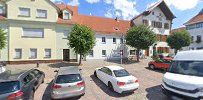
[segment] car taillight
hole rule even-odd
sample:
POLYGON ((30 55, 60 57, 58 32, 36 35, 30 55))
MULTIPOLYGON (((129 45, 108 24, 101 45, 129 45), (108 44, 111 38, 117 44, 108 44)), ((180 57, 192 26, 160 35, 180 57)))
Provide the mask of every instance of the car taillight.
POLYGON ((83 81, 78 83, 77 82, 77 86, 80 86, 78 87, 83 86, 85 85, 85 82, 83 81))
POLYGON ((24 93, 21 91, 17 91, 19 92, 14 93, 10 95, 9 95, 7 99, 10 100, 14 100, 19 97, 23 96, 24 93))
POLYGON ((58 89, 62 87, 59 85, 54 84, 52 87, 54 89, 58 89))
POLYGON ((125 84, 125 82, 117 82, 117 85, 120 86, 124 86, 125 84))
POLYGON ((140 81, 136 80, 135 79, 135 83, 138 83, 140 81))

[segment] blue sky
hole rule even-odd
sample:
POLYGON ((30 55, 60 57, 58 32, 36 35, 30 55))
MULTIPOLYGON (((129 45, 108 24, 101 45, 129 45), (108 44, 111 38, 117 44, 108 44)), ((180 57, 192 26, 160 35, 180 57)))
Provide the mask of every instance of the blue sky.
MULTIPOLYGON (((121 19, 123 19, 128 20, 142 12, 148 7, 158 1, 159 0, 53 0, 51 1, 58 2, 62 2, 71 5, 78 5, 79 7, 79 13, 89 15, 99 16, 106 17, 114 18, 117 16, 121 19)), ((177 28, 183 26, 184 23, 186 22, 201 11, 202 8, 203 10, 203 0, 165 0, 168 5, 177 18, 173 20, 173 28, 177 28)))

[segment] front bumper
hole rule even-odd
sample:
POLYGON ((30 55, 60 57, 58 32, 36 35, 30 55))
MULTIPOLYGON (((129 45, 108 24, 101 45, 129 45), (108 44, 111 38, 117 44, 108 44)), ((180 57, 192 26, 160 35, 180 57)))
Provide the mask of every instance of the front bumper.
POLYGON ((165 88, 163 87, 165 86, 161 85, 162 91, 166 96, 170 97, 174 96, 182 98, 188 100, 196 100, 203 99, 203 97, 194 98, 194 97, 187 96, 182 94, 176 93, 165 88))

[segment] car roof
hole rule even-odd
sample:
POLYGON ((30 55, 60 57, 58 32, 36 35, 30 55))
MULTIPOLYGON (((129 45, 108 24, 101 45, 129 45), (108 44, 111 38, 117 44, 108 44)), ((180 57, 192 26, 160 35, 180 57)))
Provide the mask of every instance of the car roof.
POLYGON ((23 74, 29 71, 29 70, 15 69, 7 69, 6 71, 0 74, 0 82, 13 81, 15 81, 19 79, 23 74))
POLYGON ((58 70, 58 75, 62 75, 73 74, 80 74, 80 72, 78 66, 69 66, 65 67, 60 67, 59 72, 58 70))
POLYGON ((203 50, 192 50, 188 51, 184 51, 178 52, 176 56, 175 56, 173 60, 178 60, 182 61, 180 60, 185 61, 203 61, 203 50))
POLYGON ((111 66, 104 66, 110 69, 111 70, 116 70, 125 69, 119 66, 113 65, 111 66))

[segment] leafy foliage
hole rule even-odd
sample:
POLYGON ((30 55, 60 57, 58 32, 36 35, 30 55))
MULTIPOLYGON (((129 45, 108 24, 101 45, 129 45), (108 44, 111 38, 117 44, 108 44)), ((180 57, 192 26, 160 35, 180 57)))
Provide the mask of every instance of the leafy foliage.
POLYGON ((7 40, 6 33, 3 31, 5 30, 0 29, 0 50, 4 48, 6 45, 6 38, 7 40))
POLYGON ((189 33, 185 30, 178 32, 176 32, 174 33, 167 38, 167 42, 168 44, 171 48, 176 50, 176 53, 178 49, 179 51, 182 47, 189 46, 191 42, 191 37, 189 33))
POLYGON ((75 53, 80 54, 80 64, 81 62, 81 58, 82 54, 83 56, 89 53, 90 50, 94 47, 95 43, 95 35, 91 28, 88 27, 83 25, 82 25, 77 24, 73 26, 72 31, 71 31, 69 36, 68 37, 69 43, 68 43, 70 46, 75 52, 75 53))
POLYGON ((155 34, 150 28, 143 25, 139 25, 141 26, 135 26, 130 29, 127 33, 126 38, 126 44, 137 49, 137 58, 138 58, 137 60, 139 61, 139 52, 141 49, 145 49, 149 48, 149 46, 153 45, 156 41, 156 36, 155 34))

